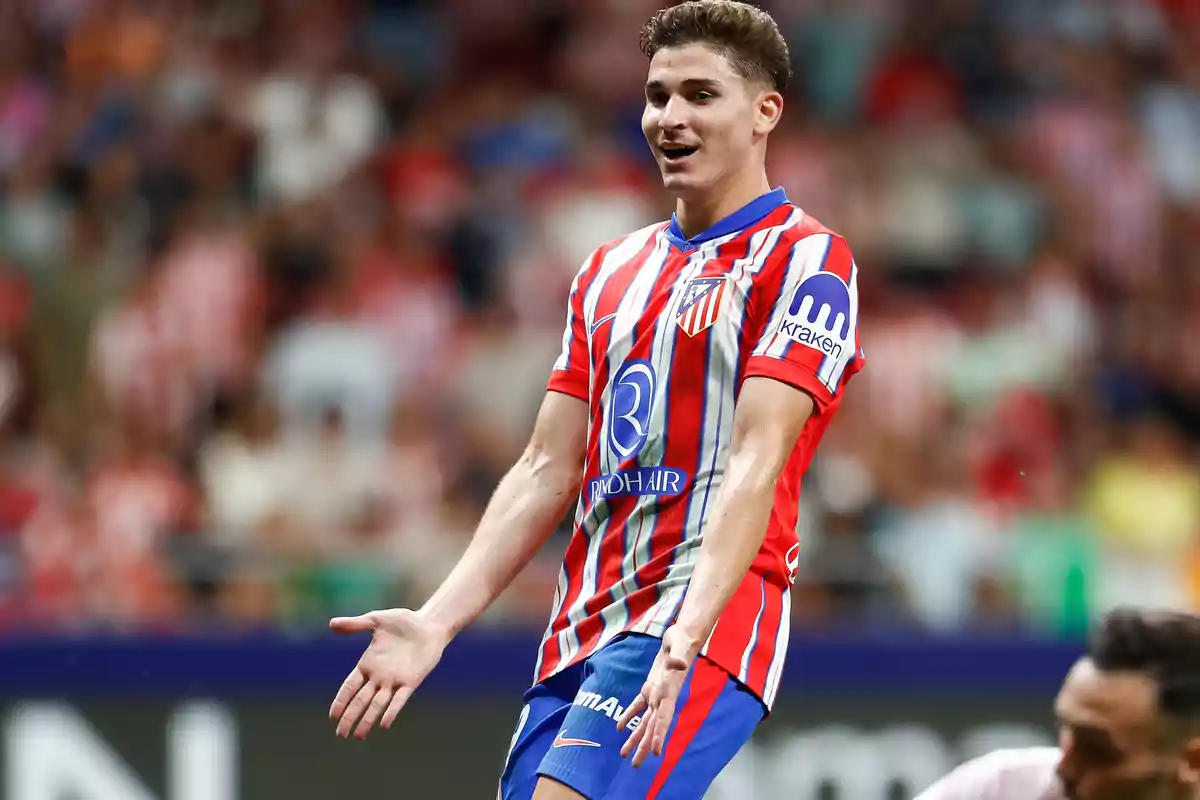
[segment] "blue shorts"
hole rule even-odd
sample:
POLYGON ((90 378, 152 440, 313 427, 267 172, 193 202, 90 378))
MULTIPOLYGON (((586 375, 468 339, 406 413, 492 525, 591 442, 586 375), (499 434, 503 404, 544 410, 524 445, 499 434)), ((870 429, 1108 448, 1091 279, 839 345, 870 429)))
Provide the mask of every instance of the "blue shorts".
POLYGON ((624 635, 583 661, 528 690, 500 783, 501 800, 530 800, 540 776, 547 776, 575 790, 589 800, 701 800, 714 779, 750 737, 764 716, 764 706, 756 696, 709 660, 698 657, 685 685, 661 756, 649 756, 638 769, 619 751, 631 732, 617 730, 616 721, 640 691, 661 646, 661 639, 644 635, 624 635))

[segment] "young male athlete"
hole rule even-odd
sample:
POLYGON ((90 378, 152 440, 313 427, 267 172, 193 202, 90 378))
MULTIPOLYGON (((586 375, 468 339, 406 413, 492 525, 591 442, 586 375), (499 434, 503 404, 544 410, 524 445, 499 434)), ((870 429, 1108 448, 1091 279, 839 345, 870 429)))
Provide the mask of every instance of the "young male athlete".
POLYGON ((574 500, 575 530, 565 556, 549 622, 501 779, 503 799, 697 798, 750 736, 776 697, 788 639, 791 590, 799 545, 795 531, 801 480, 850 378, 863 364, 858 344, 856 269, 848 244, 770 187, 764 168, 767 138, 779 121, 790 70, 788 49, 771 17, 751 6, 729 0, 702 0, 659 11, 642 30, 642 49, 650 59, 642 127, 668 188, 678 199, 673 218, 599 247, 581 268, 570 294, 563 344, 530 444, 499 486, 464 557, 432 598, 418 611, 394 609, 331 622, 339 632, 373 631, 372 641, 330 708, 340 735, 364 736, 379 721, 386 728, 456 634, 484 611, 544 542, 574 500))
POLYGON ((1060 729, 1060 747, 999 750, 963 765, 919 796, 917 800, 1195 800, 1200 797, 1200 616, 1178 613, 1151 613, 1122 609, 1110 613, 1101 625, 1085 657, 1078 661, 1067 677, 1055 703, 1060 729))

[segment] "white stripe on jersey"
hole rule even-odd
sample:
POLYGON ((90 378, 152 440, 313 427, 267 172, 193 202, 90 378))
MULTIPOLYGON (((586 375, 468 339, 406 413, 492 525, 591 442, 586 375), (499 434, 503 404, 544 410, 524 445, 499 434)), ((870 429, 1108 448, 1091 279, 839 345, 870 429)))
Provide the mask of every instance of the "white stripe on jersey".
POLYGON ((759 632, 766 602, 765 581, 760 583, 760 606, 755 618, 751 637, 743 653, 739 669, 738 679, 743 683, 747 683, 751 658, 758 640, 759 632))
MULTIPOLYGON (((787 272, 781 291, 785 293, 793 290, 811 274, 820 271, 832 242, 832 235, 822 233, 809 235, 796 244, 787 268, 787 272)), ((792 340, 788 337, 777 334, 755 350, 754 355, 765 355, 777 358, 782 358, 792 340)), ((790 304, 785 297, 780 297, 773 314, 764 329, 777 331, 790 304)))
MULTIPOLYGON (((852 340, 845 353, 841 356, 827 355, 823 360, 817 376, 832 393, 836 393, 843 373, 850 360, 855 357, 857 344, 852 340)), ((852 260, 851 265, 850 279, 848 285, 850 302, 849 311, 849 329, 852 333, 857 330, 858 294, 856 275, 857 269, 856 265, 852 260)))
MULTIPOLYGON (((699 550, 702 528, 722 485, 724 460, 731 434, 736 392, 736 368, 745 318, 745 302, 757 274, 763 270, 784 232, 799 223, 805 216, 798 208, 780 225, 758 231, 751 236, 747 255, 733 262, 728 273, 731 285, 726 287, 727 301, 726 312, 734 324, 710 328, 708 363, 708 399, 704 408, 699 455, 692 493, 687 500, 688 505, 683 527, 683 542, 675 551, 672 573, 678 571, 680 577, 674 582, 662 582, 658 601, 639 626, 644 632, 658 634, 670 623, 682 601, 699 550)), ((674 335, 678 336, 678 326, 672 324, 674 335)), ((707 653, 707 642, 701 652, 707 653)))
POLYGON ((578 293, 581 280, 587 269, 589 263, 585 263, 572 281, 567 306, 568 312, 562 340, 562 346, 560 354, 553 366, 553 370, 558 371, 566 370, 569 366, 570 354, 575 319, 574 300, 578 293))
POLYGON ((775 651, 768 672, 764 692, 764 701, 768 708, 772 707, 775 701, 781 681, 782 671, 787 654, 787 649, 790 636, 790 629, 792 605, 791 590, 787 589, 783 594, 779 625, 776 636, 775 651))

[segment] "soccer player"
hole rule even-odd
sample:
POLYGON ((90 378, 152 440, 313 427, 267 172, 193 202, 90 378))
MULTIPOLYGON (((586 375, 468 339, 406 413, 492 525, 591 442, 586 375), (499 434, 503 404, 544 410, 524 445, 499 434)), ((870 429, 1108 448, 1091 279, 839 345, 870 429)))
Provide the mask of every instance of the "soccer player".
POLYGON ((920 795, 917 800, 1195 800, 1200 797, 1200 617, 1188 614, 1119 609, 1106 616, 1086 653, 1073 667, 1058 694, 1056 709, 1060 729, 1060 747, 1000 750, 966 763, 920 795))
POLYGON ((668 190, 678 198, 673 218, 600 246, 582 266, 571 290, 561 351, 527 449, 496 490, 470 546, 443 584, 420 610, 389 610, 330 621, 338 632, 372 631, 372 641, 336 696, 330 711, 340 735, 364 736, 379 721, 386 729, 453 637, 486 609, 544 542, 573 500, 576 513, 548 625, 500 781, 503 799, 698 798, 756 728, 776 698, 786 650, 798 545, 796 527, 801 479, 840 402, 846 383, 864 362, 858 345, 856 267, 847 242, 771 188, 765 170, 767 139, 780 120, 790 71, 788 47, 768 13, 733 0, 701 0, 658 11, 643 28, 641 46, 649 61, 642 128, 668 190))

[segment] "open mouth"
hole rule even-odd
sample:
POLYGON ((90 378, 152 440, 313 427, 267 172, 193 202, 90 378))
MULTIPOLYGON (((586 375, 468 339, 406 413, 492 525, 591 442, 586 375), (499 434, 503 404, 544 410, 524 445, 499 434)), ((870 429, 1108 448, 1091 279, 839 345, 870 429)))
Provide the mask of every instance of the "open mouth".
POLYGON ((689 147, 668 145, 660 148, 665 158, 668 163, 678 163, 695 153, 699 149, 696 147, 689 147))

